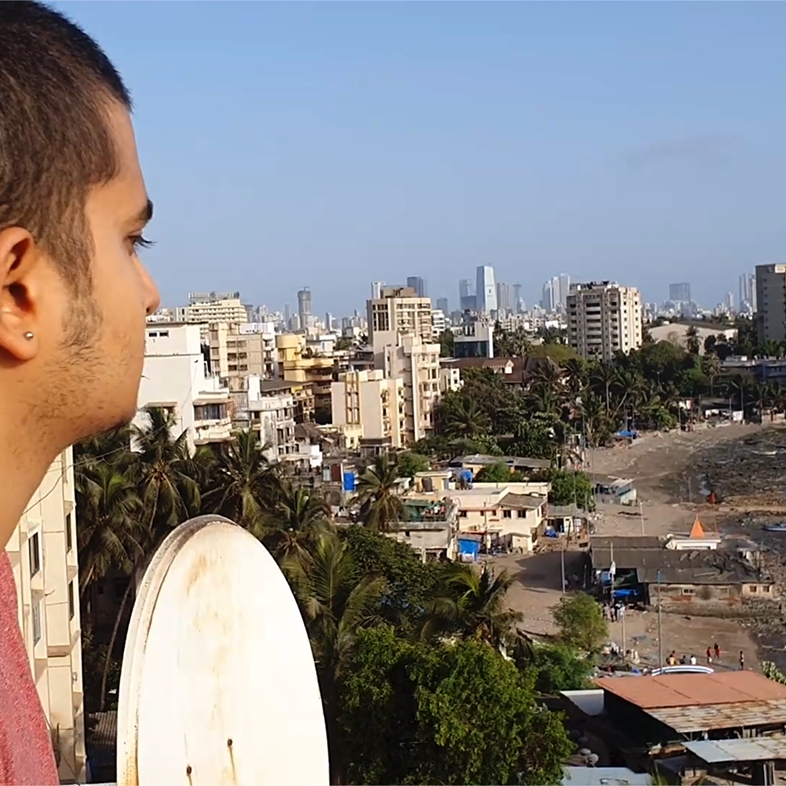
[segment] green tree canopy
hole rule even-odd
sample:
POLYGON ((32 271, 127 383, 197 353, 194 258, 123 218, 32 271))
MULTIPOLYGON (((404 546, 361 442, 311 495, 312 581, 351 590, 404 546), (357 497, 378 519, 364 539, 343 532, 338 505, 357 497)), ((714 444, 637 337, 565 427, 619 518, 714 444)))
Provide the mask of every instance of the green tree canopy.
POLYGON ((600 606, 590 595, 581 592, 571 595, 563 596, 553 612, 553 617, 560 633, 560 638, 563 643, 580 651, 594 653, 599 649, 608 637, 608 627, 606 622, 603 618, 600 606))
POLYGON ((415 474, 419 472, 427 472, 430 468, 430 463, 428 457, 414 452, 406 452, 398 455, 397 459, 398 473, 400 477, 407 477, 414 478, 415 474))
POLYGON ((555 505, 566 506, 571 505, 575 502, 579 509, 593 510, 594 506, 592 485, 589 477, 584 472, 567 470, 552 469, 545 474, 551 485, 551 490, 549 494, 549 502, 555 505))
POLYGON ((591 659, 579 657, 574 650, 562 644, 535 647, 533 651, 533 662, 531 667, 535 675, 535 689, 540 692, 548 694, 554 694, 566 690, 580 690, 589 687, 589 679, 594 667, 591 659))
POLYGON ((389 626, 359 632, 351 666, 341 692, 341 722, 346 742, 346 775, 350 782, 374 784, 485 784, 511 784, 519 782, 519 773, 524 773, 523 783, 556 783, 562 778, 562 762, 573 748, 557 715, 540 711, 535 702, 532 680, 489 646, 476 640, 431 646, 401 640, 389 626))
POLYGON ((509 483, 513 479, 510 467, 503 461, 481 468, 474 478, 475 482, 496 483, 509 483))

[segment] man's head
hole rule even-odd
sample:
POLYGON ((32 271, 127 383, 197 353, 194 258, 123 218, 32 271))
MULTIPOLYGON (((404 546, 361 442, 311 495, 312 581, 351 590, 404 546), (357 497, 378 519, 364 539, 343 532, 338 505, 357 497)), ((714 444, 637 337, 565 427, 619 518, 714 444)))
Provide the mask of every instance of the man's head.
POLYGON ((0 3, 0 421, 13 418, 26 425, 26 432, 45 442, 40 449, 56 451, 81 438, 129 420, 134 414, 144 354, 144 316, 158 306, 158 292, 136 256, 144 227, 152 213, 140 168, 130 117, 130 97, 118 73, 98 46, 74 24, 45 6, 27 1, 0 3))

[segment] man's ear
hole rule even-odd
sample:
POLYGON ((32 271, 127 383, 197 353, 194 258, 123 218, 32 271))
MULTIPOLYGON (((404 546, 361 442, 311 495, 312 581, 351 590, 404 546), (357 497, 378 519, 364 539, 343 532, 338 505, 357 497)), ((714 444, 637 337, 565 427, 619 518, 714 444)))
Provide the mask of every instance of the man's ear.
POLYGON ((29 231, 20 227, 11 227, 0 231, 0 356, 5 355, 16 361, 29 361, 37 354, 39 343, 37 330, 40 318, 40 299, 43 291, 42 280, 43 266, 41 253, 29 231))

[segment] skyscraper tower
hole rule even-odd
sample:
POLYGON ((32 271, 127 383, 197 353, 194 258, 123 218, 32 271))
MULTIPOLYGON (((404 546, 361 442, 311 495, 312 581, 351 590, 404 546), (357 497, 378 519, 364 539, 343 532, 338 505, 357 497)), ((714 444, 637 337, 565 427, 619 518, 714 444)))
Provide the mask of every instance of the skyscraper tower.
POLYGON ((309 287, 305 287, 297 292, 298 306, 298 314, 300 326, 301 329, 307 329, 309 322, 309 318, 311 314, 311 295, 309 287))
POLYGON ((426 281, 422 277, 416 276, 411 276, 407 278, 407 287, 414 289, 417 297, 427 297, 427 292, 426 281))
POLYGON ((476 273, 476 305, 479 312, 490 314, 498 311, 496 286, 493 266, 478 266, 476 273))
POLYGON ((512 304, 514 313, 517 314, 521 313, 521 284, 512 284, 513 294, 513 302, 512 304))

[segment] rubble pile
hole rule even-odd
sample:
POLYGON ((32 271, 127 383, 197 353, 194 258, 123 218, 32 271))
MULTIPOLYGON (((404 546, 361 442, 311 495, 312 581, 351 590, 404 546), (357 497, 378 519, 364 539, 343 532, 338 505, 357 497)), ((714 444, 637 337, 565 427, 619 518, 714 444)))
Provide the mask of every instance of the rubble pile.
POLYGON ((696 454, 692 461, 692 468, 702 479, 707 491, 713 491, 719 502, 732 502, 737 506, 742 506, 747 502, 753 507, 770 504, 786 506, 786 430, 772 428, 749 436, 742 440, 718 444, 707 450, 696 454))

